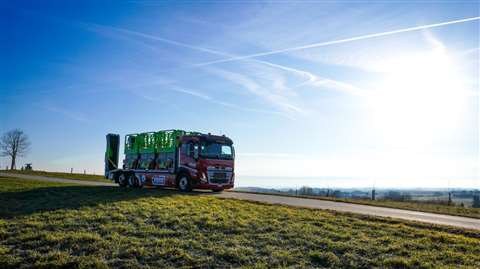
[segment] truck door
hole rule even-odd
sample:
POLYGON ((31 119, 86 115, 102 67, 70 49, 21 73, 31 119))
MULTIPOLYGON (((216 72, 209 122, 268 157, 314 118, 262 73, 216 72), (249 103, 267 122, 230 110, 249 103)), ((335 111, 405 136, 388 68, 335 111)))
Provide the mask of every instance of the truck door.
POLYGON ((189 171, 191 175, 196 176, 197 171, 198 149, 199 151, 198 143, 194 141, 190 141, 183 144, 182 145, 182 149, 180 152, 180 158, 179 167, 187 168, 189 171))
POLYGON ((118 168, 119 155, 120 137, 118 134, 107 134, 106 137, 106 142, 105 163, 105 177, 108 177, 108 172, 110 171, 118 168))

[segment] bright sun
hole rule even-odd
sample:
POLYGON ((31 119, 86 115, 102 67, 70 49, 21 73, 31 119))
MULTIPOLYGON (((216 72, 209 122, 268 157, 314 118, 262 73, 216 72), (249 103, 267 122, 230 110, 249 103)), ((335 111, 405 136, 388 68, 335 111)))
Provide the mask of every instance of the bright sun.
POLYGON ((367 98, 373 127, 384 141, 395 146, 406 147, 410 146, 417 147, 426 145, 451 134, 462 120, 465 107, 465 97, 462 87, 462 82, 454 63, 448 56, 444 46, 437 46, 428 52, 401 56, 385 63, 382 67, 385 75, 372 95, 367 98))

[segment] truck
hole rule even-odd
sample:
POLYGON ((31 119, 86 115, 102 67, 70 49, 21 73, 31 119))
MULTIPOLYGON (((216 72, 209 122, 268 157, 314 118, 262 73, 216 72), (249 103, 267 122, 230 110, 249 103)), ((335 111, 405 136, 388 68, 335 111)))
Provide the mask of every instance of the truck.
POLYGON ((124 144, 124 158, 122 167, 119 167, 120 136, 116 134, 106 134, 105 177, 115 182, 121 187, 141 188, 145 186, 154 186, 170 188, 177 188, 181 191, 188 192, 194 189, 205 189, 217 192, 234 187, 234 152, 233 141, 224 135, 216 135, 180 130, 163 130, 152 132, 138 133, 125 135, 124 144))

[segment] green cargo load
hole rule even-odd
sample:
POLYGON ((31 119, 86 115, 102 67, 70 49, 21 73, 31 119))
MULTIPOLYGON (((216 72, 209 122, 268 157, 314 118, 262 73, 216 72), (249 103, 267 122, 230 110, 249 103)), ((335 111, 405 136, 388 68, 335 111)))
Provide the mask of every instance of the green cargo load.
POLYGON ((124 151, 126 155, 139 154, 162 153, 169 153, 174 152, 177 145, 177 138, 187 134, 192 135, 198 133, 192 132, 188 132, 181 130, 165 130, 161 131, 126 135, 125 140, 125 146, 124 151))

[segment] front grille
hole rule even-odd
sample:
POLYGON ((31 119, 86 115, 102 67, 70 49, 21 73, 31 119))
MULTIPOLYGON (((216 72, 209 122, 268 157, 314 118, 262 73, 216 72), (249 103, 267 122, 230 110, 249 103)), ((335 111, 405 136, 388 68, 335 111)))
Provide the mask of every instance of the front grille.
POLYGON ((219 184, 224 184, 229 183, 230 180, 232 175, 232 172, 227 172, 223 169, 218 169, 212 170, 214 169, 209 169, 208 174, 208 178, 210 183, 219 184))
POLYGON ((228 181, 227 174, 223 172, 214 172, 211 178, 210 177, 210 182, 213 183, 227 183, 228 181))

